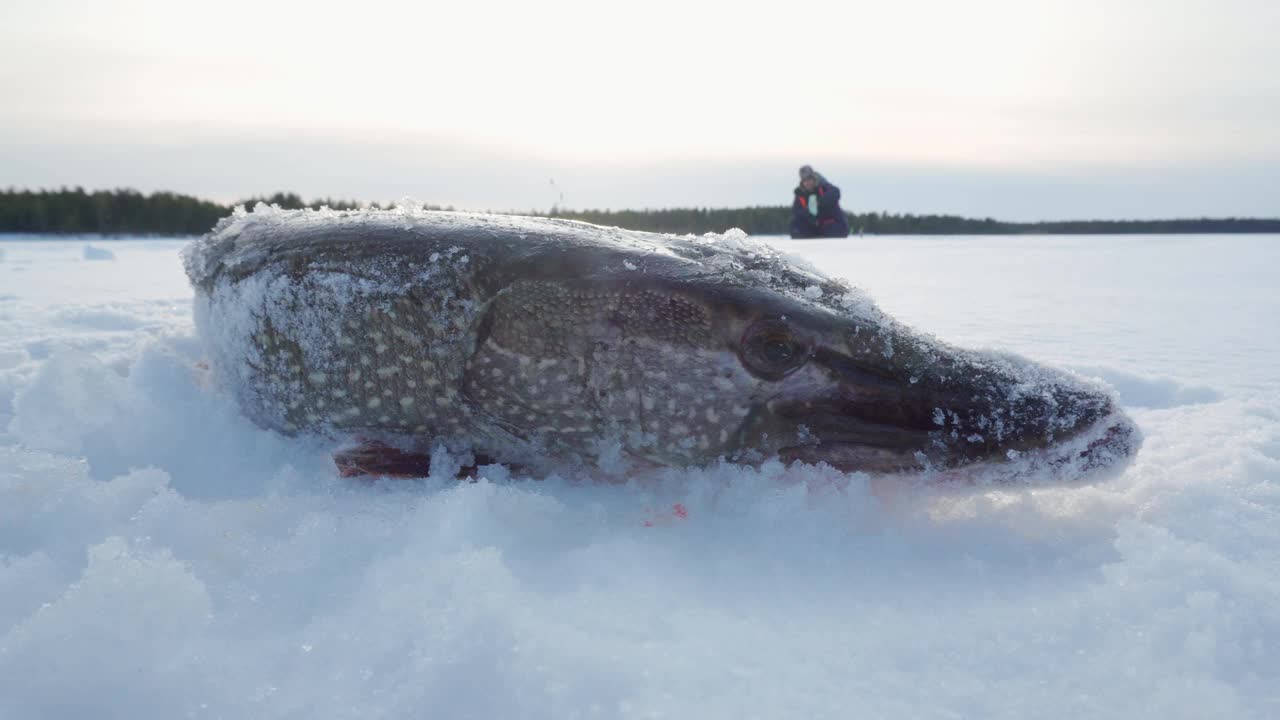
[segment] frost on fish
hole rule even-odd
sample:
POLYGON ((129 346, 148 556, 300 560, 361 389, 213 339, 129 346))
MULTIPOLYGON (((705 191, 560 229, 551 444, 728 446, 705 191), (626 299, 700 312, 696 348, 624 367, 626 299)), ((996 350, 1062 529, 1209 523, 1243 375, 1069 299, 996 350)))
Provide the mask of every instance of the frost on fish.
MULTIPOLYGON (((239 243, 242 234, 256 232, 262 225, 293 230, 333 222, 368 226, 358 215, 329 212, 294 214, 260 207, 254 214, 238 213, 183 254, 190 275, 205 291, 197 294, 196 320, 218 374, 237 393, 248 414, 261 424, 285 431, 382 429, 393 432, 442 434, 460 429, 469 409, 458 404, 457 387, 463 363, 471 349, 471 332, 479 309, 467 284, 471 270, 461 248, 445 248, 424 262, 377 254, 354 258, 313 256, 255 243, 239 243)), ((394 214, 384 220, 404 222, 394 214)))
POLYGON ((257 423, 277 430, 397 436, 400 443, 462 442, 508 458, 598 456, 604 447, 662 464, 704 464, 717 458, 754 459, 770 455, 874 471, 915 470, 1043 457, 1043 448, 1086 441, 1078 455, 1091 463, 1102 455, 1086 436, 1101 433, 1121 457, 1130 453, 1134 437, 1102 389, 1014 356, 960 351, 898 324, 855 288, 739 231, 677 238, 559 220, 424 211, 410 207, 389 211, 284 211, 259 205, 252 214, 240 210, 183 252, 188 273, 197 290, 196 319, 217 375, 257 423))

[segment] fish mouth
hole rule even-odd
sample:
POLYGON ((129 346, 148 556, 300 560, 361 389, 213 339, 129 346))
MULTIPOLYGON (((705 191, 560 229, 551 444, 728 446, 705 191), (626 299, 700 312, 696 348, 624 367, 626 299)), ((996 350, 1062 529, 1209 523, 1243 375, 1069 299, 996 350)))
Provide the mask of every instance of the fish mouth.
POLYGON ((1115 411, 1061 443, 1029 453, 1028 463, 1035 469, 1043 469, 1056 476, 1081 476, 1123 465, 1135 454, 1141 443, 1141 435, 1135 423, 1122 413, 1115 411))
POLYGON ((1142 436, 1136 425, 1123 413, 1114 411, 1053 443, 1027 449, 1008 449, 979 458, 958 458, 946 455, 935 442, 932 453, 926 449, 912 449, 909 440, 892 444, 871 444, 853 438, 824 440, 781 448, 777 457, 787 463, 826 464, 844 472, 862 472, 892 475, 917 475, 933 480, 979 483, 990 482, 1056 482, 1093 478, 1124 466, 1141 446, 1142 436))
POLYGON ((919 472, 925 470, 926 466, 916 454, 894 449, 864 445, 853 442, 834 441, 808 445, 796 445, 782 448, 778 452, 779 459, 786 463, 798 462, 808 464, 827 464, 844 472, 866 472, 880 474, 919 472))
POLYGON ((1142 439, 1134 423, 1120 410, 1110 390, 1087 379, 1040 366, 1020 358, 998 357, 1002 364, 982 364, 978 355, 969 355, 951 365, 961 371, 946 379, 924 377, 923 382, 889 382, 861 371, 849 372, 850 363, 827 365, 835 382, 822 389, 810 384, 807 391, 777 398, 769 404, 768 413, 779 423, 798 428, 797 440, 777 450, 781 460, 828 464, 838 469, 883 474, 908 473, 998 480, 1044 477, 1060 480, 1087 476, 1122 464, 1137 451, 1142 439))
POLYGON ((932 472, 933 479, 945 481, 952 480, 974 484, 1004 483, 1053 484, 1096 481, 1117 475, 1141 448, 1142 435, 1135 423, 1122 412, 1115 410, 1057 442, 1029 450, 1009 450, 1004 458, 993 458, 957 468, 932 472))

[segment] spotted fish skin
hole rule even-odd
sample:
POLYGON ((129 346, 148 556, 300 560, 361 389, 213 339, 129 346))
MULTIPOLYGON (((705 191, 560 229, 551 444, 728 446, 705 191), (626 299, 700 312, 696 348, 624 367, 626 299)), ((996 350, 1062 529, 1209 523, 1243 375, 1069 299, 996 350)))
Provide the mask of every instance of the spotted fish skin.
POLYGON ((466 446, 503 460, 522 462, 591 458, 609 451, 664 465, 699 465, 722 459, 754 460, 769 456, 829 462, 848 470, 896 471, 998 460, 1093 432, 1124 437, 1108 447, 1127 457, 1133 436, 1105 393, 1065 375, 1016 359, 960 351, 894 322, 855 289, 744 235, 672 237, 549 219, 418 211, 285 211, 261 206, 252 213, 238 212, 184 251, 184 262, 196 293, 196 321, 217 377, 258 425, 283 432, 366 436, 404 447, 466 446))
POLYGON ((376 223, 359 231, 367 252, 340 253, 334 235, 310 224, 293 233, 286 216, 264 215, 212 235, 208 243, 187 253, 188 268, 197 282, 197 322, 218 373, 236 393, 247 415, 263 426, 288 432, 370 430, 397 433, 443 434, 451 429, 462 432, 468 410, 458 402, 466 351, 472 347, 477 304, 463 253, 443 245, 417 260, 395 254, 393 228, 376 223), (372 253, 374 243, 391 254, 372 253), (199 275, 196 266, 208 267, 208 275, 199 275), (215 265, 200 265, 216 256, 215 265))
POLYGON ((185 251, 188 272, 197 290, 197 321, 216 369, 251 418, 262 426, 290 433, 311 431, 393 436, 419 445, 442 440, 504 449, 513 455, 592 455, 605 437, 624 443, 636 456, 674 463, 696 463, 734 452, 739 428, 748 411, 742 399, 756 382, 733 362, 726 365, 712 337, 708 310, 646 276, 646 270, 681 268, 690 277, 719 271, 695 265, 707 250, 695 241, 682 248, 655 236, 558 221, 440 213, 293 213, 262 208, 233 218, 185 251))

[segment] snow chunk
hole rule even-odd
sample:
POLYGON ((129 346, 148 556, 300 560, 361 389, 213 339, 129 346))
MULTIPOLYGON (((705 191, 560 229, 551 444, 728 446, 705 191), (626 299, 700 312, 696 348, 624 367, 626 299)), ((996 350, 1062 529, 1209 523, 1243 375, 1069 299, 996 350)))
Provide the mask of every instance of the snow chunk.
POLYGON ((111 250, 104 248, 99 248, 92 245, 86 244, 83 249, 83 259, 90 261, 111 261, 116 259, 115 255, 111 250))

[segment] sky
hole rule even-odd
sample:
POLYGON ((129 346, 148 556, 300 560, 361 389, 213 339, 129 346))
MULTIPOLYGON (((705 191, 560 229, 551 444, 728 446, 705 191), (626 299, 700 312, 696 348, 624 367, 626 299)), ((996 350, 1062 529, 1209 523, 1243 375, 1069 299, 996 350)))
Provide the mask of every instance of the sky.
POLYGON ((800 164, 811 164, 843 189, 846 210, 958 214, 1014 220, 1210 216, 1280 216, 1280 5, 1274 0, 921 0, 813 3, 685 2, 348 2, 5 0, 0 25, 0 187, 126 187, 183 192, 226 202, 280 190, 316 197, 387 201, 404 198, 471 209, 722 207, 788 204, 800 164))

